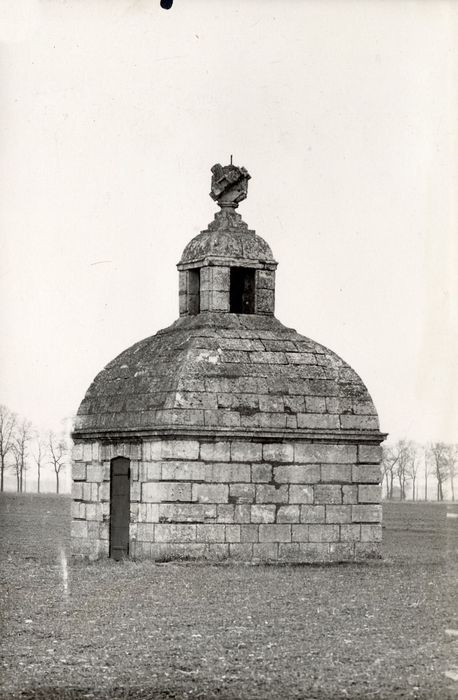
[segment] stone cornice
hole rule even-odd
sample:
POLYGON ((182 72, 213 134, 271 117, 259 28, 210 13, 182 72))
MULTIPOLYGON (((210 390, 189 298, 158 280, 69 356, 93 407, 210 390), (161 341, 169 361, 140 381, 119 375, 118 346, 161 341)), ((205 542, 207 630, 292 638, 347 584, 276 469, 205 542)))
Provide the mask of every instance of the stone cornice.
POLYGON ((247 267, 257 269, 262 269, 275 270, 279 264, 274 260, 261 261, 250 258, 232 258, 209 254, 186 262, 177 264, 177 269, 181 271, 189 269, 198 268, 205 266, 221 266, 225 267, 232 266, 247 267))
POLYGON ((93 441, 97 440, 110 442, 119 441, 140 441, 157 438, 223 440, 231 439, 242 440, 271 440, 275 441, 288 440, 296 440, 308 442, 326 442, 331 443, 342 442, 350 444, 366 443, 371 444, 379 444, 385 440, 388 434, 375 430, 367 430, 363 431, 353 430, 340 431, 287 429, 281 430, 251 429, 230 429, 199 426, 195 428, 189 427, 166 426, 156 429, 133 428, 125 430, 106 430, 102 429, 84 430, 77 430, 72 432, 72 439, 76 441, 83 440, 93 441))

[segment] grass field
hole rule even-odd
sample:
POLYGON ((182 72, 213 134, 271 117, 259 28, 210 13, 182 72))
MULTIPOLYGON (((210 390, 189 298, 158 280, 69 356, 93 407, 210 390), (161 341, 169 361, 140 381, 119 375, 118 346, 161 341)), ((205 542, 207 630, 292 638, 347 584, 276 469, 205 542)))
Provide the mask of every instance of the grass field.
POLYGON ((252 699, 288 698, 317 699, 415 698, 445 700, 458 697, 458 681, 452 679, 458 668, 458 518, 447 517, 447 506, 434 504, 385 504, 384 509, 384 560, 364 565, 302 566, 187 565, 105 561, 92 564, 66 563, 69 550, 69 497, 1 495, 0 500, 1 641, 0 698, 167 698, 252 699))

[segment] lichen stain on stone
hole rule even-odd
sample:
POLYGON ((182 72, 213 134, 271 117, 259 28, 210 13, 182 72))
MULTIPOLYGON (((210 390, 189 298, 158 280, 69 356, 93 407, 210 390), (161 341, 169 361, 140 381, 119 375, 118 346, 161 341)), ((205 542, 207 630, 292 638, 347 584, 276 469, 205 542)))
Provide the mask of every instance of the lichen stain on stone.
POLYGON ((208 362, 212 364, 216 364, 220 362, 222 351, 219 347, 217 351, 200 351, 196 358, 196 362, 208 362))

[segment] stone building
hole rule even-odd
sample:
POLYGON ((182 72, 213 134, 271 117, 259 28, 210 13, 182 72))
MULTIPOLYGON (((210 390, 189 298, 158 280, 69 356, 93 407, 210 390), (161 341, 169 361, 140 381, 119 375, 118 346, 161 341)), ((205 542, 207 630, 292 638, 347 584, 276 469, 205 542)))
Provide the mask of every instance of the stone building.
POLYGON ((105 367, 94 380, 79 408, 73 435, 72 538, 74 555, 91 557, 185 559, 303 562, 349 561, 381 556, 380 464, 382 435, 373 403, 359 376, 333 352, 282 324, 274 316, 276 264, 269 245, 243 222, 235 207, 246 196, 249 173, 233 165, 212 167, 212 196, 221 206, 212 223, 186 246, 178 266, 180 318, 169 327, 127 349, 105 367))

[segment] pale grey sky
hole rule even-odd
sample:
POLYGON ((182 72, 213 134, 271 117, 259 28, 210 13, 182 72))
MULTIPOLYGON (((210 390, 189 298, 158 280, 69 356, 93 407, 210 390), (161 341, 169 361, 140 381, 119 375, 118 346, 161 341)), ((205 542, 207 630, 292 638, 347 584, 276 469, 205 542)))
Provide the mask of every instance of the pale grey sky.
POLYGON ((122 349, 172 323, 179 314, 176 264, 186 243, 212 220, 215 207, 209 196, 211 165, 227 162, 230 154, 252 174, 248 198, 238 209, 248 224, 271 244, 278 267, 276 315, 281 321, 338 352, 362 376, 376 403, 384 432, 419 440, 458 440, 457 222, 458 146, 458 2, 428 1, 176 0, 171 11, 160 10, 159 0, 6 0, 0 9, 1 298, 2 329, 0 401, 45 427, 59 425, 61 418, 74 414, 93 376, 122 349))

